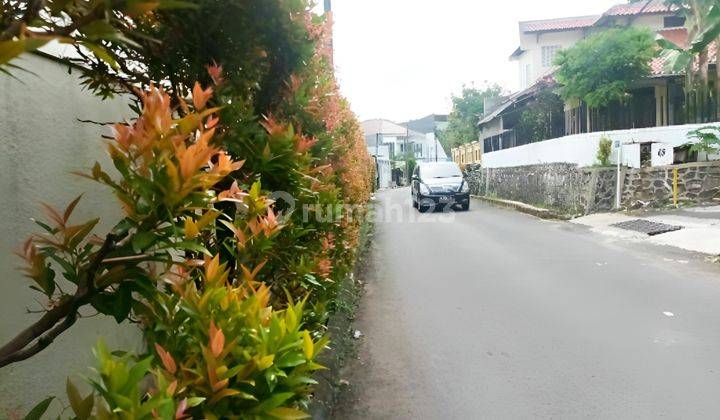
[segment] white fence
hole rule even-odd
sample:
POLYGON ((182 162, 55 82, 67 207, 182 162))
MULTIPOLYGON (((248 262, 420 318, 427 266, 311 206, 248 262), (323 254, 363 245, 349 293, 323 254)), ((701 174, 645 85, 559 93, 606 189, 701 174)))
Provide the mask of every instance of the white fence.
POLYGON ((541 164, 548 163, 574 163, 581 167, 596 165, 600 138, 604 137, 623 143, 623 162, 630 167, 640 167, 640 152, 639 143, 651 142, 664 143, 674 147, 680 146, 688 142, 688 132, 704 127, 718 124, 694 124, 685 125, 624 130, 579 134, 538 142, 494 152, 484 153, 482 160, 482 166, 488 168, 498 168, 541 164))

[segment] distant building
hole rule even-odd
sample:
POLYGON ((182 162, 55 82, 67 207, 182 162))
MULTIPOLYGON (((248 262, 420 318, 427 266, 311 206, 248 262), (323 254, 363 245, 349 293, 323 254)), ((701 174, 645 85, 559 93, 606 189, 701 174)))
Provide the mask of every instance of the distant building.
MULTIPOLYGON (((381 165, 384 158, 392 162, 391 168, 404 171, 406 158, 410 157, 418 162, 441 161, 448 161, 448 155, 436 137, 436 133, 445 129, 447 125, 447 116, 442 116, 433 115, 401 125, 385 119, 375 119, 363 121, 361 125, 363 129, 369 153, 373 156, 377 156, 381 165), (426 132, 413 130, 410 125, 417 127, 426 132), (382 147, 386 147, 388 154, 383 154, 382 147)), ((394 182, 398 185, 403 181, 395 177, 394 182)))
POLYGON ((436 133, 446 130, 448 126, 448 115, 431 114, 425 117, 403 123, 402 125, 414 131, 425 134, 436 133))

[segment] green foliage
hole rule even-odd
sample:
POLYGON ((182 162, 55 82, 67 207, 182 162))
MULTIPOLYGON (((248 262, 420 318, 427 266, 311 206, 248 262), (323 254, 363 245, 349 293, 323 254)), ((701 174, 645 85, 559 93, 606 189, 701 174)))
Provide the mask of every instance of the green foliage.
POLYGON ((147 357, 139 361, 127 353, 117 356, 112 355, 101 340, 93 350, 96 360, 96 372, 100 380, 88 379, 94 391, 83 398, 71 381, 67 381, 67 393, 71 408, 78 420, 89 419, 136 419, 140 420, 181 418, 185 413, 186 408, 202 401, 197 399, 177 402, 173 395, 175 385, 169 383, 160 375, 150 368, 154 357, 147 357), (153 378, 151 390, 147 390, 147 384, 143 383, 149 376, 153 378))
POLYGON ((566 100, 574 99, 583 101, 591 108, 603 107, 615 101, 625 102, 629 96, 629 88, 631 84, 650 74, 650 63, 657 54, 654 34, 650 29, 630 27, 623 29, 610 29, 591 36, 581 41, 571 48, 559 52, 556 63, 560 67, 555 77, 562 86, 561 95, 566 100))
POLYGON ((51 404, 55 399, 55 397, 49 397, 39 403, 29 411, 27 415, 22 419, 27 420, 40 420, 45 414, 49 408, 51 404))
POLYGON ((448 129, 441 134, 440 140, 444 147, 448 150, 462 144, 478 140, 479 134, 477 125, 480 117, 484 114, 484 99, 497 97, 501 95, 503 90, 498 84, 485 84, 479 88, 464 86, 460 96, 452 96, 453 108, 448 118, 448 129))
POLYGON ((564 127, 564 104, 560 97, 552 91, 551 87, 548 86, 540 90, 535 101, 530 104, 523 112, 520 119, 517 130, 518 135, 528 139, 531 142, 546 140, 554 137, 559 127, 564 127))
POLYGON ((690 139, 692 139, 690 150, 694 152, 704 152, 710 154, 718 154, 720 151, 720 127, 712 126, 707 126, 691 132, 689 134, 690 139))
POLYGON ((408 158, 407 160, 408 176, 407 174, 408 180, 412 175, 413 173, 415 168, 417 165, 417 161, 413 158, 408 158))
POLYGON ((133 48, 138 45, 131 37, 132 27, 130 22, 143 20, 155 12, 184 9, 194 9, 198 6, 190 2, 171 0, 158 0, 151 2, 143 2, 136 0, 122 0, 110 2, 97 1, 93 2, 73 2, 65 0, 30 1, 14 1, 3 1, 0 5, 0 72, 8 74, 13 69, 18 67, 9 63, 22 54, 34 51, 52 41, 75 45, 83 51, 85 55, 106 67, 119 71, 122 66, 118 57, 111 52, 112 48, 133 48))
POLYGON ((597 159, 600 165, 604 166, 608 166, 610 163, 610 158, 612 151, 612 147, 613 143, 610 139, 606 137, 602 137, 599 142, 599 148, 597 154, 597 159))
POLYGON ((232 172, 238 170, 242 164, 234 161, 221 149, 211 145, 218 119, 214 115, 217 109, 206 109, 207 99, 212 89, 203 91, 198 85, 195 90, 193 111, 186 104, 187 116, 175 119, 168 95, 156 88, 143 95, 143 113, 130 125, 119 124, 115 126, 115 138, 108 145, 114 165, 115 179, 96 163, 90 173, 81 175, 111 188, 122 205, 125 217, 101 239, 91 235, 99 219, 76 223, 70 220, 80 200, 79 196, 62 211, 44 204, 48 222, 36 222, 44 230, 43 234, 30 237, 19 252, 25 263, 23 271, 32 282, 30 287, 42 293, 48 301, 46 314, 42 319, 0 349, 0 367, 30 357, 50 344, 53 338, 74 324, 81 308, 89 305, 121 322, 130 316, 134 292, 143 295, 154 292, 154 271, 174 265, 177 255, 193 252, 201 254, 209 252, 199 243, 188 241, 177 225, 179 220, 192 216, 200 209, 208 209, 216 198, 213 187, 232 172), (62 282, 72 285, 72 289, 60 287, 62 282), (62 273, 62 279, 56 275, 56 270, 62 273), (45 345, 34 345, 35 340, 45 345))
POLYGON ((149 310, 159 315, 147 329, 147 336, 163 364, 163 375, 166 382, 177 384, 175 399, 204 400, 203 404, 193 411, 193 418, 225 418, 234 414, 246 413, 251 417, 266 418, 287 416, 292 413, 296 418, 305 417, 299 409, 305 405, 313 383, 312 373, 322 367, 313 361, 327 345, 327 338, 312 339, 310 333, 302 328, 305 301, 296 304, 292 302, 282 311, 273 311, 270 306, 270 289, 243 273, 243 279, 230 280, 230 270, 216 259, 206 261, 204 270, 197 269, 178 274, 173 280, 173 293, 159 295, 156 301, 148 303, 149 310), (239 285, 228 288, 227 283, 239 285))
MULTIPOLYGON (((192 8, 181 2, 132 2, 139 10, 113 9, 106 21, 127 41, 100 40, 103 49, 79 49, 86 87, 104 97, 130 89, 141 102, 134 108, 139 116, 130 124, 117 124, 109 147, 115 170, 108 172, 96 164, 86 177, 110 187, 119 200, 126 216, 100 241, 91 234, 97 221, 69 224, 77 199, 63 212, 47 207, 49 223, 38 223, 48 234, 31 238, 21 252, 33 287, 49 299, 42 323, 33 325, 0 349, 0 367, 32 356, 77 321, 81 308, 90 305, 120 322, 129 319, 141 325, 153 355, 138 362, 130 356, 113 357, 101 350, 101 378, 92 397, 81 398, 72 386, 67 390, 77 417, 83 418, 92 399, 95 414, 107 409, 113 418, 144 418, 150 406, 162 418, 190 416, 197 418, 303 418, 314 371, 321 368, 314 360, 327 344, 323 329, 340 281, 352 270, 362 217, 339 210, 342 204, 365 205, 372 189, 372 166, 358 122, 339 93, 332 71, 328 24, 310 13, 306 0, 275 1, 235 0, 226 2, 195 0, 192 8), (65 293, 56 279, 56 270, 76 286, 74 293, 65 293), (270 190, 287 192, 294 204, 270 198, 270 190), (161 80, 162 90, 150 81, 161 80)), ((36 412, 48 409, 42 403, 36 412)))
MULTIPOLYGON (((67 398, 74 416, 68 417, 78 420, 96 419, 101 420, 123 420, 178 419, 185 418, 185 410, 201 403, 203 399, 185 399, 178 403, 174 397, 175 384, 169 384, 157 370, 151 369, 152 357, 137 360, 129 354, 112 355, 101 339, 93 350, 96 361, 96 379, 87 379, 93 390, 87 395, 83 397, 77 387, 68 379, 66 386, 67 398), (147 379, 152 379, 152 390, 147 390, 147 379)), ((44 415, 53 399, 53 397, 42 402, 31 411, 26 418, 39 419, 44 415)))
MULTIPOLYGON (((710 52, 714 52, 716 62, 720 61, 720 51, 716 48, 710 48, 720 42, 720 3, 714 0, 667 0, 667 4, 674 6, 686 19, 685 25, 688 33, 688 40, 687 45, 677 45, 663 38, 658 39, 659 44, 663 49, 662 54, 665 63, 666 71, 685 75, 685 84, 686 118, 687 122, 704 122, 717 119, 720 114, 720 83, 716 82, 714 92, 710 92, 709 70, 712 59, 710 52), (714 109, 709 105, 714 101, 714 109)), ((716 66, 716 80, 720 80, 720 66, 716 66)))
POLYGON ((693 79, 694 74, 707 74, 708 63, 707 58, 710 45, 720 37, 720 4, 714 0, 666 0, 667 4, 676 7, 685 18, 689 41, 687 49, 676 45, 661 37, 658 42, 664 49, 665 62, 668 69, 675 72, 688 70, 689 81, 693 79), (701 55, 705 55, 696 68, 692 63, 701 55))

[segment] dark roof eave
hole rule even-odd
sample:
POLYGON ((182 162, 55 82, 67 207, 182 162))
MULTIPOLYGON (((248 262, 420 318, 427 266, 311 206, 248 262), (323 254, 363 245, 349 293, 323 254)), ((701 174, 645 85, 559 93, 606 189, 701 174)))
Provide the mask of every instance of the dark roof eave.
POLYGON ((522 56, 525 52, 525 50, 522 50, 522 47, 518 47, 510 56, 509 58, 511 61, 522 56))

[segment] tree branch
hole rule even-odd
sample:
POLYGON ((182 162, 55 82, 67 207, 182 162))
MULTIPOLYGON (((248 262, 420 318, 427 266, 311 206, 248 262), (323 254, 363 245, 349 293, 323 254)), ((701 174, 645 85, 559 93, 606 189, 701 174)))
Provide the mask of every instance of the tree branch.
POLYGON ((74 295, 47 312, 35 323, 21 332, 10 341, 0 348, 0 368, 19 361, 24 360, 41 351, 50 345, 56 337, 69 328, 76 322, 79 309, 88 303, 92 297, 98 290, 94 284, 96 275, 107 255, 115 249, 118 239, 116 235, 110 234, 106 238, 101 248, 95 255, 86 273, 85 281, 81 282, 74 295))

